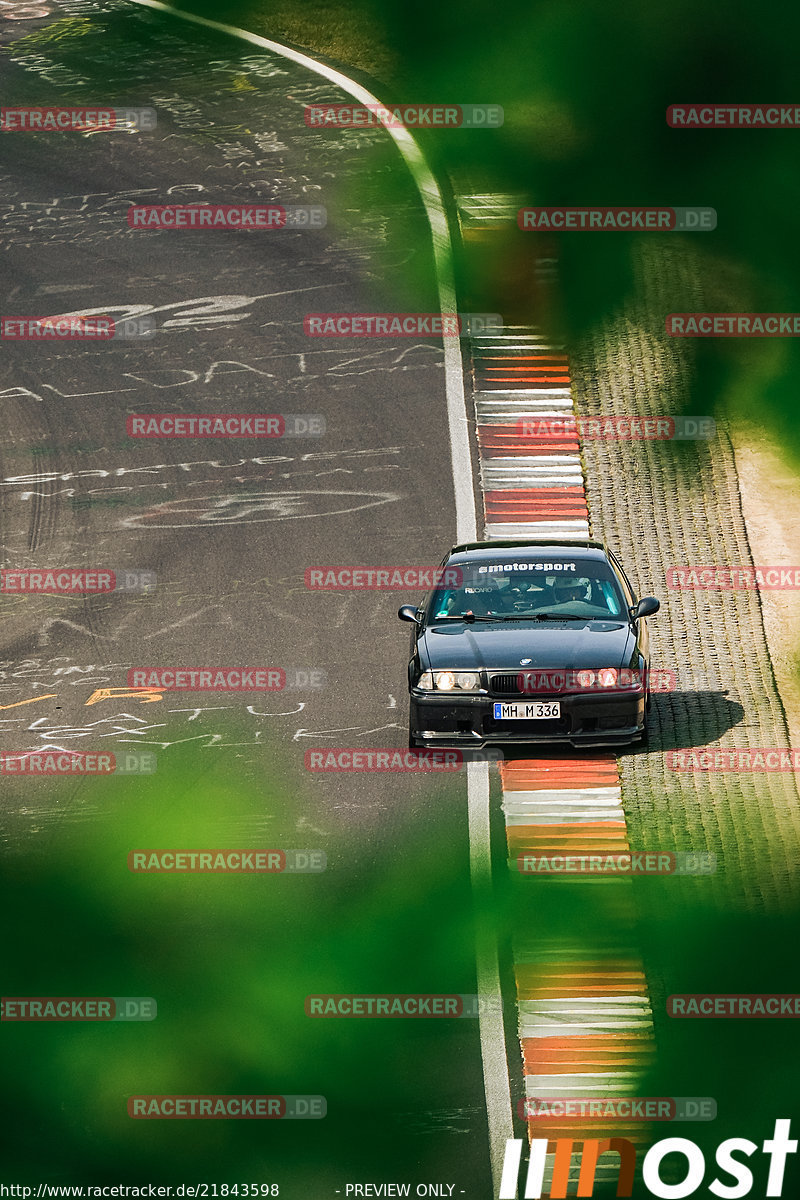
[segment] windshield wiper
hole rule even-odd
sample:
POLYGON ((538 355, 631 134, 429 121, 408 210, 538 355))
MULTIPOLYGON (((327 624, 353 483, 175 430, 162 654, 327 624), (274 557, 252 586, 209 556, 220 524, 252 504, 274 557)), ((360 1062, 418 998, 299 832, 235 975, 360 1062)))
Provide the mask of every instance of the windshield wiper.
POLYGON ((583 621, 604 620, 604 617, 581 615, 546 613, 535 613, 525 618, 511 618, 514 619, 545 620, 574 621, 578 620, 583 621))
POLYGON ((581 616, 569 614, 558 614, 537 612, 528 614, 499 614, 495 616, 474 615, 469 613, 463 614, 450 614, 438 617, 432 617, 428 623, 453 620, 471 623, 478 621, 486 622, 535 621, 551 620, 556 621, 586 621, 609 620, 609 616, 581 616))
POLYGON ((471 623, 478 621, 496 623, 505 619, 503 615, 491 616, 477 615, 470 613, 463 614, 450 614, 440 617, 432 617, 429 623, 453 620, 471 623))

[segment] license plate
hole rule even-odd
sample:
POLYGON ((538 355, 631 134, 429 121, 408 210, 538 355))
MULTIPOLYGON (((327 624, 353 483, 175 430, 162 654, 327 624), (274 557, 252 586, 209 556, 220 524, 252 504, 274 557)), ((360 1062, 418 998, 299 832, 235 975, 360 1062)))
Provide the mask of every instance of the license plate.
POLYGON ((528 719, 557 719, 561 717, 560 702, 506 703, 494 702, 494 719, 499 720, 528 719))

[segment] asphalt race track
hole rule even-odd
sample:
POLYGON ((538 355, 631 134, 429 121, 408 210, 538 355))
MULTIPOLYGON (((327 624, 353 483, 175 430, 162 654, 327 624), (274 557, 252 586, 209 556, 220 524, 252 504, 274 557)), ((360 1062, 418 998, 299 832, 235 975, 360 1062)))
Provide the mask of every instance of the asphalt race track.
MULTIPOLYGON (((559 234, 518 235, 516 194, 479 192, 467 168, 441 181, 464 309, 508 308, 503 329, 449 342, 440 336, 315 336, 309 319, 318 314, 436 314, 444 300, 442 233, 394 140, 383 128, 311 128, 305 106, 349 102, 353 96, 289 57, 126 0, 0 0, 3 106, 154 109, 155 126, 0 132, 2 282, 0 384, 0 848, 3 916, 0 1120, 7 1177, 51 1184, 181 1183, 171 1197, 408 1195, 364 1189, 394 1182, 428 1197, 511 1200, 500 1166, 530 1139, 626 1138, 642 1151, 658 1137, 742 1135, 741 1111, 784 1116, 787 1028, 671 1021, 670 998, 695 991, 789 995, 786 943, 796 933, 797 771, 685 767, 693 751, 791 750, 759 592, 672 586, 679 564, 754 564, 734 450, 723 415, 707 439, 579 436, 574 419, 691 415, 692 351, 664 332, 664 315, 701 304, 702 235, 658 231, 630 252, 631 296, 569 347, 559 341, 559 272, 559 234), (647 742, 623 749, 516 746, 495 766, 408 754, 407 627, 396 620, 398 605, 420 600, 442 555, 473 527, 479 539, 600 537, 618 553, 638 593, 662 600, 650 624, 654 668, 672 681, 654 695, 647 742), (518 864, 525 854, 653 853, 693 860, 686 878, 529 878, 518 864), (313 996, 466 996, 463 1020, 317 1020, 313 996), (153 1097, 284 1097, 279 1120, 138 1120, 153 1097), (530 1112, 529 1103, 648 1097, 710 1106, 665 1128, 638 1117, 530 1112), (151 228, 140 212, 169 204, 279 210, 276 228, 151 228), (117 1021, 12 1022, 14 997, 117 997, 117 1021), (142 865, 155 853, 239 851, 276 854, 281 870, 155 871, 142 865), (137 436, 151 422, 239 418, 263 420, 270 435, 137 436), (13 338, 8 322, 44 318, 117 323, 114 338, 13 338), (114 576, 116 584, 46 594, 18 580, 45 573, 114 576), (415 586, 371 586, 364 572, 407 571, 415 586), (81 770, 46 773, 41 763, 79 762, 81 770), (531 434, 525 424, 542 416, 556 427, 531 434)), ((549 1150, 552 1192, 578 1182, 577 1164, 549 1150)), ((600 1188, 623 1173, 607 1159, 596 1171, 600 1188)))

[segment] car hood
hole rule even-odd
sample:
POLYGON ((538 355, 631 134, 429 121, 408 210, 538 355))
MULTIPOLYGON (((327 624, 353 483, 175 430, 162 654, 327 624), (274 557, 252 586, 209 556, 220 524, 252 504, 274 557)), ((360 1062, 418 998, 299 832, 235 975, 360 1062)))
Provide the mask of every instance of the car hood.
POLYGON ((511 623, 507 626, 484 624, 441 623, 428 626, 419 638, 418 647, 422 669, 443 669, 516 671, 523 665, 532 669, 573 669, 628 666, 636 644, 635 634, 627 623, 608 620, 588 620, 584 626, 577 622, 511 623), (530 663, 521 664, 521 659, 531 659, 530 663))

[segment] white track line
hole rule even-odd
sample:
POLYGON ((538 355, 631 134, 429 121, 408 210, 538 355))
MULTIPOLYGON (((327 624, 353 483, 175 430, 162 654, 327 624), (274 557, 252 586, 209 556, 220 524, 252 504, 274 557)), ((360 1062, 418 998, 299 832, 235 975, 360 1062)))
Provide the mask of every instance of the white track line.
MULTIPOLYGON (((490 792, 488 764, 469 763, 467 767, 471 878, 478 905, 476 928, 478 994, 501 998, 496 937, 493 929, 487 928, 485 913, 492 911, 492 898, 489 805, 490 792)), ((502 1011, 499 1004, 490 1006, 495 1010, 480 1016, 480 1036, 489 1127, 491 1164, 494 1184, 497 1193, 503 1165, 507 1140, 513 1138, 513 1125, 509 1076, 502 1011)))
MULTIPOLYGON (((479 994, 491 1001, 480 1008, 479 1023, 489 1135, 492 1174, 496 1192, 502 1171, 506 1140, 513 1137, 512 1105, 501 1008, 501 994, 496 943, 493 938, 478 938, 476 961, 479 994)), ((456 514, 456 541, 461 542, 477 540, 477 518, 471 466, 471 455, 460 346, 454 338, 444 338, 445 385, 456 514)), ((444 314, 457 313, 452 244, 442 195, 417 143, 406 128, 385 125, 386 131, 393 139, 418 188, 431 229, 440 310, 444 314)), ((132 0, 136 4, 200 26, 221 32, 290 60, 323 77, 362 104, 382 106, 377 97, 339 71, 300 52, 248 31, 171 8, 157 0, 132 0)), ((471 878, 480 895, 486 863, 490 864, 489 835, 489 784, 488 763, 469 764, 467 777, 471 878)))

